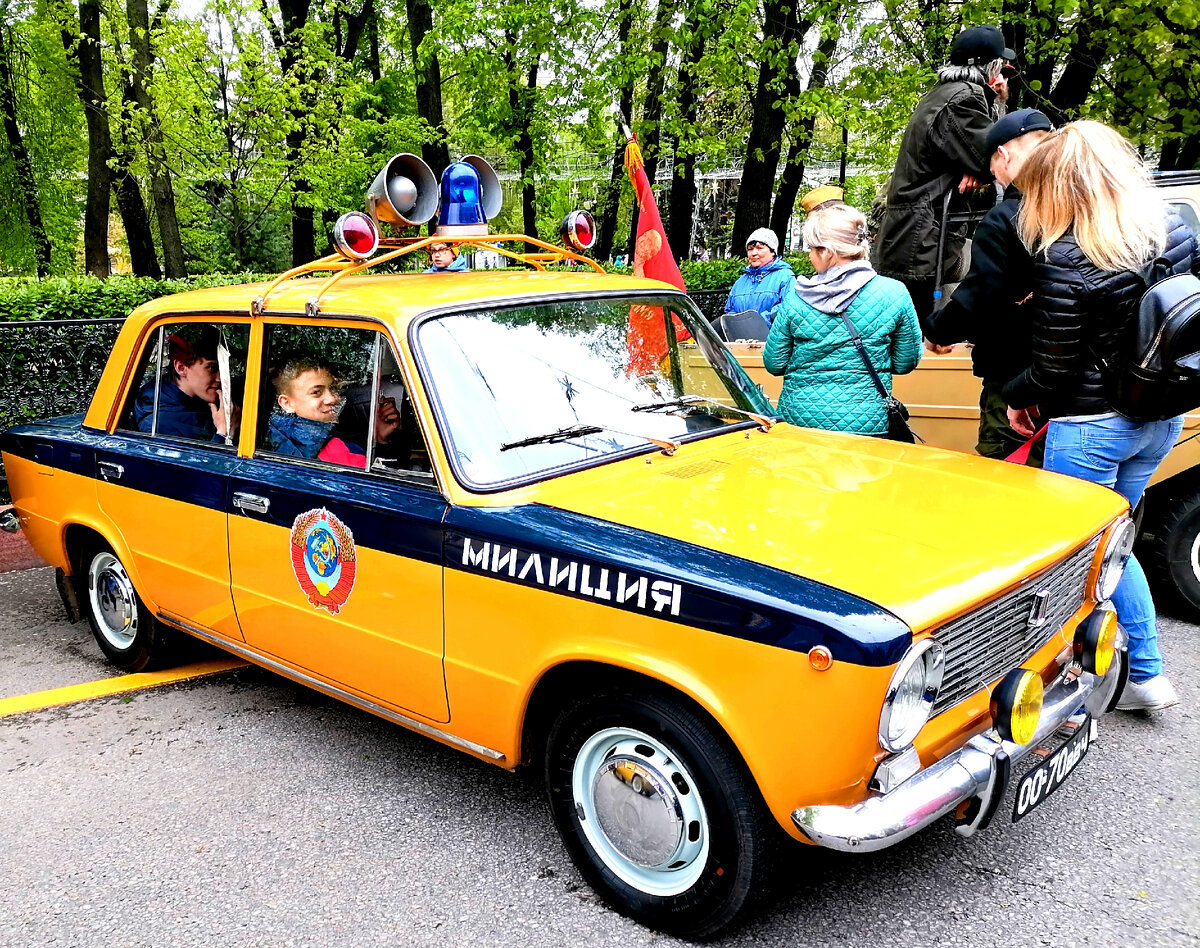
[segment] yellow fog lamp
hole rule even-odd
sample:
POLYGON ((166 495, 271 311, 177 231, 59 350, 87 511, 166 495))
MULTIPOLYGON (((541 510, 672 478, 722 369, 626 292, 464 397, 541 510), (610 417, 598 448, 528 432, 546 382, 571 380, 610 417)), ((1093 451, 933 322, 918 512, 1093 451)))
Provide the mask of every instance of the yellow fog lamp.
POLYGON ((1032 741, 1037 729, 1043 704, 1043 683, 1041 677, 1032 671, 1018 668, 1009 672, 993 692, 990 709, 996 729, 1002 738, 1017 744, 1026 744, 1032 741))
POLYGON ((1074 641, 1074 654, 1084 671, 1100 676, 1107 674, 1118 648, 1119 626, 1115 611, 1109 608, 1098 608, 1078 626, 1074 641))

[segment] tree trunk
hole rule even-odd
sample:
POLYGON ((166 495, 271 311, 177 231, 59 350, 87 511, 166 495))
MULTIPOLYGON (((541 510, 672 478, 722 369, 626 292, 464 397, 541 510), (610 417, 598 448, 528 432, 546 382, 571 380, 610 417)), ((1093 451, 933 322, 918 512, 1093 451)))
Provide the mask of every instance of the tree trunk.
MULTIPOLYGON (((804 168, 816 121, 815 109, 810 108, 791 130, 791 143, 770 219, 770 228, 779 238, 782 246, 786 239, 787 227, 792 215, 796 198, 803 180, 804 168)), ((813 58, 813 64, 806 92, 811 93, 824 88, 828 83, 829 65, 835 55, 840 36, 840 24, 834 23, 827 33, 823 34, 813 58)), ((789 84, 798 86, 798 78, 793 71, 789 84)))
MULTIPOLYGON (((675 8, 666 0, 661 0, 657 7, 652 33, 654 43, 652 47, 653 59, 647 79, 640 138, 645 170, 649 184, 654 185, 661 152, 661 119, 671 36, 670 21, 675 8)), ((628 242, 628 256, 632 259, 635 247, 639 217, 639 208, 635 200, 632 209, 630 234, 628 242)))
MULTIPOLYGON (((161 274, 149 220, 139 183, 132 170, 133 152, 129 140, 122 140, 119 149, 114 151, 114 157, 117 164, 113 174, 113 183, 120 215, 123 223, 130 252, 130 263, 134 275, 159 279, 161 274)), ((127 85, 124 94, 127 105, 132 97, 132 91, 127 85)), ((128 109, 123 107, 123 118, 128 118, 128 109)))
POLYGON ((151 31, 146 0, 127 0, 127 15, 133 52, 130 81, 141 127, 145 130, 143 135, 151 181, 151 194, 158 223, 166 276, 172 279, 185 278, 187 274, 176 210, 173 187, 155 104, 149 90, 155 56, 151 44, 151 31))
MULTIPOLYGON (((697 191, 695 180, 695 159, 688 142, 676 141, 674 168, 668 202, 668 242, 677 260, 689 259, 691 251, 693 209, 697 191)), ((678 101, 684 129, 690 130, 696 121, 699 102, 697 91, 699 66, 704 54, 706 34, 701 31, 702 22, 698 13, 694 11, 689 14, 689 22, 684 32, 690 37, 686 50, 681 49, 682 56, 678 77, 679 90, 678 101)))
POLYGON ((537 225, 536 190, 534 178, 534 155, 531 131, 531 126, 537 98, 537 79, 539 70, 540 54, 536 54, 527 71, 525 88, 516 87, 516 74, 510 74, 510 105, 516 92, 517 109, 514 113, 520 123, 517 143, 522 181, 522 213, 524 233, 531 236, 538 236, 537 225))
MULTIPOLYGON (((597 239, 594 252, 596 259, 603 261, 610 257, 614 240, 624 169, 623 159, 626 141, 622 128, 618 126, 609 182, 602 187, 597 207, 597 239)), ((632 0, 618 0, 618 47, 617 61, 623 72, 618 98, 618 109, 621 121, 632 124, 633 84, 634 76, 628 62, 629 39, 632 17, 632 0)))
POLYGON ((1058 125, 1076 118, 1087 99, 1100 68, 1108 54, 1108 44, 1103 35, 1102 22, 1096 16, 1089 16, 1079 21, 1066 65, 1048 100, 1042 106, 1053 123, 1058 125))
POLYGON ((749 234, 769 219, 772 195, 780 156, 785 114, 783 107, 786 88, 796 68, 795 57, 790 51, 790 45, 797 37, 798 23, 797 0, 768 0, 764 9, 764 38, 761 63, 756 92, 753 98, 753 116, 746 146, 747 150, 736 203, 731 245, 735 252, 742 248, 749 234))
POLYGON ((422 142, 422 157, 438 179, 450 162, 442 105, 440 63, 436 53, 431 47, 422 52, 420 48, 433 27, 432 9, 428 0, 406 0, 407 13, 416 85, 416 102, 418 116, 427 123, 436 136, 435 140, 422 142))
POLYGON ((286 136, 286 160, 291 173, 292 185, 290 205, 292 222, 292 262, 294 267, 309 262, 316 256, 313 209, 306 198, 314 190, 302 170, 303 151, 307 136, 305 125, 310 109, 309 99, 312 93, 303 89, 312 79, 302 67, 303 52, 301 35, 310 9, 310 0, 278 0, 282 26, 276 25, 266 5, 266 0, 259 0, 261 12, 273 42, 280 56, 283 75, 294 75, 301 88, 297 93, 298 99, 289 107, 293 126, 286 136))
POLYGON ((79 0, 79 35, 75 34, 74 15, 66 0, 56 0, 54 7, 60 24, 62 40, 69 61, 77 64, 76 89, 84 110, 89 146, 87 195, 84 220, 85 269, 89 274, 106 278, 111 272, 108 251, 108 230, 111 194, 111 174, 108 163, 113 152, 104 92, 100 39, 100 0, 79 0))
POLYGON ((370 13, 366 27, 368 31, 369 42, 368 67, 373 82, 378 83, 382 81, 378 23, 378 17, 374 0, 367 0, 370 13))
POLYGON ((9 50, 6 44, 6 28, 0 25, 0 110, 3 114, 3 122, 6 136, 15 166, 18 187, 30 233, 37 275, 42 279, 50 274, 51 256, 51 244, 44 226, 40 208, 39 194, 30 158, 22 137, 17 119, 17 108, 13 84, 9 50))

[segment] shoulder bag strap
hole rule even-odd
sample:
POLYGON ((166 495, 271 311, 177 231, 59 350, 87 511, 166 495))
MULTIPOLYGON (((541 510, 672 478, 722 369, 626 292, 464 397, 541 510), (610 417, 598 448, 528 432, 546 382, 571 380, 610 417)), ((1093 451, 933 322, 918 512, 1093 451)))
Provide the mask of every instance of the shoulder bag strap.
POLYGON ((844 310, 840 315, 865 366, 870 374, 877 389, 885 401, 890 397, 867 353, 864 345, 858 332, 844 310))

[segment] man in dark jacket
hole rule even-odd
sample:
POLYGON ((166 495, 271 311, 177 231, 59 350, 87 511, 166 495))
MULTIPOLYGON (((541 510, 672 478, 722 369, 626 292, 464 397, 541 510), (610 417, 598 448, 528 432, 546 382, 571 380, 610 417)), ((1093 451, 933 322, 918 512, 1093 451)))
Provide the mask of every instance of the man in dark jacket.
MULTIPOLYGON (((996 104, 1007 100, 1007 81, 1015 53, 1005 46, 1000 29, 991 26, 971 27, 956 36, 950 47, 950 64, 939 70, 938 83, 921 99, 905 131, 890 182, 872 262, 879 273, 905 282, 919 317, 923 322, 933 305, 943 198, 955 188, 961 194, 990 179, 986 138, 995 116, 996 104)), ((958 232, 946 235, 944 272, 955 276, 961 272, 965 234, 958 232)))
POLYGON ((1021 446, 1025 438, 1013 431, 1008 422, 1006 404, 1000 388, 1030 364, 1030 325, 1027 311, 1021 306, 1032 290, 1033 259, 1021 241, 1015 222, 1022 197, 1013 183, 1030 152, 1048 135, 1053 126, 1046 115, 1035 109, 1023 109, 1002 117, 991 129, 986 140, 992 174, 1004 190, 1004 200, 987 213, 977 229, 972 244, 970 270, 944 308, 934 311, 922 325, 927 339, 938 346, 966 341, 974 344, 972 355, 974 374, 983 380, 980 407, 978 454, 1003 459, 1021 446))

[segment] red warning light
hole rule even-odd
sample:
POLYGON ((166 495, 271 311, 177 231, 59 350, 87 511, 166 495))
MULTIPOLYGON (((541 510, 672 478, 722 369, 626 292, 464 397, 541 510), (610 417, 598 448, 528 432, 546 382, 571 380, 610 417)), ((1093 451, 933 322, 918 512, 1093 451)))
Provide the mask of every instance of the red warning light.
POLYGON ((344 214, 335 222, 333 230, 333 241, 338 252, 344 257, 361 260, 369 258, 378 248, 379 234, 376 224, 368 215, 362 212, 355 211, 344 214))
POLYGON ((560 235, 565 246, 577 250, 585 250, 591 248, 596 239, 596 228, 594 219, 591 213, 581 210, 576 210, 568 214, 564 219, 560 227, 560 235))

